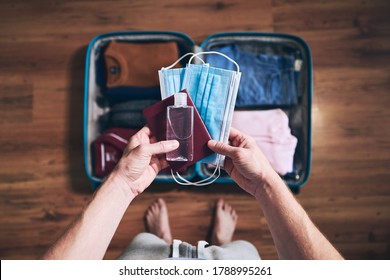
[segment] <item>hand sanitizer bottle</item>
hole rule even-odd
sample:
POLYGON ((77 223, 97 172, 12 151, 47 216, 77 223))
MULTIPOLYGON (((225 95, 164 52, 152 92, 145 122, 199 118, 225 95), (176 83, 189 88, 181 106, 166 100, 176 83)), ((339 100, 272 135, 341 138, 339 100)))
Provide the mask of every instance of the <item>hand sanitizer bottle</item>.
POLYGON ((191 161, 193 158, 193 122, 194 108, 187 105, 187 94, 183 92, 179 92, 174 94, 174 106, 167 106, 167 119, 166 140, 177 140, 179 143, 179 148, 171 152, 166 153, 166 161, 191 161))

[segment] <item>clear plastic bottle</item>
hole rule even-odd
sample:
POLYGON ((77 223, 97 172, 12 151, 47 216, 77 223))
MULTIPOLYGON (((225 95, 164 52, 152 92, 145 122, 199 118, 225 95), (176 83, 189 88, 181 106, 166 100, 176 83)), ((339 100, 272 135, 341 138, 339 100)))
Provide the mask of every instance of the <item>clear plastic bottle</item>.
POLYGON ((187 105, 187 94, 180 92, 174 94, 174 105, 167 108, 167 119, 166 140, 177 140, 179 143, 179 147, 175 150, 166 154, 166 159, 169 161, 191 161, 193 158, 193 122, 194 108, 187 105))

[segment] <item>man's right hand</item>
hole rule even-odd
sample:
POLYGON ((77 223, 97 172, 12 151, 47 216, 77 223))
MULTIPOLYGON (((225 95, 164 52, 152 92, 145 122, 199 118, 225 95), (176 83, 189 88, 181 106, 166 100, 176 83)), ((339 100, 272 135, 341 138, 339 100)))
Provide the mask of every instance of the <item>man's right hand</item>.
POLYGON ((262 187, 265 182, 271 177, 277 175, 266 158, 257 145, 253 138, 231 127, 229 138, 229 144, 222 143, 211 139, 208 143, 209 148, 215 152, 226 156, 224 167, 225 170, 238 185, 253 196, 256 196, 256 192, 259 187, 262 187))

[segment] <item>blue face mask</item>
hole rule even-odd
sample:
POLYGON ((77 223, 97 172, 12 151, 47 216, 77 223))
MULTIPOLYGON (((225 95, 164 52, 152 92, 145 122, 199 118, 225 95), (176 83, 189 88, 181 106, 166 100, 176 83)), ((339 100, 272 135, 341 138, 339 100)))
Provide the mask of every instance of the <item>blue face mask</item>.
POLYGON ((185 68, 175 68, 173 69, 164 69, 159 71, 160 87, 162 98, 163 99, 164 99, 172 95, 181 91, 182 89, 182 81, 184 80, 185 68))
MULTIPOLYGON (((192 55, 186 68, 180 68, 170 69, 185 56, 182 57, 172 65, 159 71, 160 84, 162 99, 166 98, 173 94, 178 92, 183 89, 187 90, 208 130, 212 139, 227 143, 238 89, 241 74, 239 71, 239 67, 235 62, 225 55, 217 52, 203 52, 195 54, 190 53, 186 55, 192 55), (237 71, 227 70, 210 66, 196 56, 201 54, 215 54, 223 56, 237 65, 237 71), (196 57, 204 64, 191 64, 191 60, 196 57)), ((223 166, 224 160, 224 156, 216 154, 212 154, 199 162, 213 164, 217 166, 223 166)))
MULTIPOLYGON (((200 65, 191 64, 186 67, 182 88, 188 91, 196 107, 208 130, 212 139, 224 142, 227 142, 226 131, 228 128, 230 131, 231 115, 232 111, 231 106, 233 99, 235 102, 237 92, 234 93, 231 87, 236 72, 212 67, 206 64, 200 65)), ((217 164, 223 165, 223 157, 217 158, 216 153, 200 161, 204 163, 217 164)))

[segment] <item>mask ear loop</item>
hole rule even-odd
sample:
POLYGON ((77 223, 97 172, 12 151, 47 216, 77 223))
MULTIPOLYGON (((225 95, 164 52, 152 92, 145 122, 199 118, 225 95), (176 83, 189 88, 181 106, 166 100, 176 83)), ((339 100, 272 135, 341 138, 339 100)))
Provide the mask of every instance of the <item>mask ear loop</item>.
POLYGON ((240 72, 240 68, 237 62, 232 59, 228 56, 222 53, 215 51, 207 51, 205 52, 199 52, 195 54, 193 54, 191 58, 190 58, 188 63, 191 64, 192 59, 194 58, 201 59, 197 56, 199 55, 204 54, 216 54, 224 57, 233 63, 234 63, 237 68, 237 72, 240 72))
MULTIPOLYGON (((211 184, 217 180, 220 176, 220 167, 219 161, 214 171, 209 177, 202 180, 196 182, 192 182, 187 180, 181 176, 178 172, 176 172, 176 176, 182 180, 182 182, 178 180, 175 176, 175 175, 171 168, 171 172, 172 176, 176 183, 177 183, 184 186, 192 186, 190 185, 197 186, 205 186, 211 184), (218 173, 216 177, 214 177, 214 176, 218 170, 218 173), (208 180, 212 178, 214 178, 210 181, 208 180)), ((220 157, 219 153, 218 155, 218 159, 220 157)))
MULTIPOLYGON (((177 64, 184 58, 190 55, 192 55, 191 59, 190 60, 192 60, 192 58, 193 58, 195 54, 191 52, 189 53, 187 53, 182 56, 172 64, 166 67, 162 67, 161 70, 168 69, 172 68, 177 64)), ((202 59, 198 57, 195 57, 199 60, 204 64, 206 64, 203 59, 202 59)))

